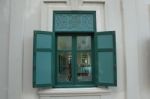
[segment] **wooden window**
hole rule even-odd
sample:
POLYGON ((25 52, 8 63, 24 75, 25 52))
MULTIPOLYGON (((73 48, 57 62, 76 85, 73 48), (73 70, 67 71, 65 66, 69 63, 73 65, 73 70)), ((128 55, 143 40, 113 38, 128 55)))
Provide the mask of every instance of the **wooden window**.
POLYGON ((56 33, 40 31, 35 31, 34 38, 33 59, 33 87, 82 87, 103 86, 116 86, 117 84, 116 53, 115 36, 115 32, 113 31, 109 31, 94 33, 56 33))

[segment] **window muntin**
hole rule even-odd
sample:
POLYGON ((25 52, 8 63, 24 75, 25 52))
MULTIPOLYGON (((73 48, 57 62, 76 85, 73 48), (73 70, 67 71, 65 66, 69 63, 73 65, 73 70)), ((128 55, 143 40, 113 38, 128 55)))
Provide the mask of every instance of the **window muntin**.
POLYGON ((57 60, 57 71, 56 75, 57 77, 56 81, 58 85, 64 83, 62 84, 67 84, 69 83, 73 85, 76 85, 84 82, 84 83, 88 82, 92 82, 92 68, 93 70, 91 58, 92 56, 91 44, 92 44, 91 36, 89 35, 69 35, 68 36, 58 35, 56 40, 57 40, 57 60), (62 44, 64 45, 61 45, 62 44))

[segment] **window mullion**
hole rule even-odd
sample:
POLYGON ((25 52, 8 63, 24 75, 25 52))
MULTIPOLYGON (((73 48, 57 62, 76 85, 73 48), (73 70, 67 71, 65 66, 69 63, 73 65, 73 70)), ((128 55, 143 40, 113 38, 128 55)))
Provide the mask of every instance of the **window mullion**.
POLYGON ((76 48, 77 45, 76 40, 76 36, 73 36, 72 39, 73 40, 72 43, 72 57, 73 55, 72 59, 73 63, 72 61, 73 65, 72 70, 73 81, 73 84, 76 84, 77 80, 77 77, 76 79, 77 75, 76 76, 77 72, 77 68, 76 65, 77 67, 76 60, 76 52, 77 46, 76 48))

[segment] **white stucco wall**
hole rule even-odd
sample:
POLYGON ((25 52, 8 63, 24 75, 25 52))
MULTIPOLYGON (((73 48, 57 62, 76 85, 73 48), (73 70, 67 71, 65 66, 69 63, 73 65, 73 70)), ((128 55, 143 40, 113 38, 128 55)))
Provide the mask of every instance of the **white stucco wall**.
POLYGON ((126 89, 127 99, 149 99, 150 95, 150 74, 149 72, 150 68, 150 64, 149 60, 150 56, 149 50, 150 50, 149 42, 150 38, 150 6, 148 2, 150 1, 146 0, 123 0, 123 6, 124 30, 124 35, 127 40, 125 40, 125 53, 126 61, 125 59, 126 65, 126 85, 127 85, 126 89))
POLYGON ((140 92, 140 99, 149 99, 150 95, 150 71, 149 73, 150 67, 150 4, 149 0, 147 0, 147 2, 143 2, 143 0, 138 0, 137 5, 137 14, 138 22, 137 20, 138 24, 138 56, 139 54, 138 58, 139 72, 139 76, 140 92))
POLYGON ((9 24, 10 26, 9 17, 9 0, 0 0, 0 98, 3 99, 7 99, 8 87, 8 50, 9 34, 9 24))
MULTIPOLYGON (((149 99, 150 95, 150 60, 149 62, 150 56, 150 5, 147 0, 107 0, 113 5, 106 9, 117 9, 109 13, 108 12, 106 17, 112 17, 113 20, 108 20, 107 30, 114 29, 120 33, 117 34, 118 40, 122 42, 117 42, 118 46, 118 52, 119 56, 118 61, 119 66, 118 73, 118 82, 119 84, 117 88, 112 88, 113 92, 112 95, 106 96, 101 97, 101 99, 149 99)), ((12 0, 10 3, 9 0, 0 0, 0 47, 1 45, 0 54, 0 99, 38 99, 37 89, 32 88, 32 50, 33 30, 40 30, 41 26, 41 0, 12 0)))
MULTIPOLYGON (((32 87, 32 47, 33 34, 33 30, 40 30, 41 28, 41 0, 26 0, 26 8, 24 20, 24 42, 23 63, 23 97, 26 99, 37 99, 37 90, 33 88, 32 87)), ((117 0, 114 2, 110 0, 108 3, 106 9, 107 7, 108 12, 106 12, 106 18, 107 24, 105 24, 106 26, 106 30, 116 30, 117 32, 117 45, 118 63, 118 87, 116 88, 109 88, 113 90, 113 91, 111 95, 109 94, 101 97, 101 99, 111 98, 114 99, 125 99, 125 80, 124 63, 124 59, 123 42, 123 38, 122 33, 123 35, 122 29, 122 25, 120 5, 120 0, 117 0)), ((62 4, 53 3, 52 8, 53 9, 61 9, 58 7, 62 7, 62 9, 65 4, 60 5, 62 4), (54 6, 57 5, 56 7, 54 6)), ((102 30, 98 28, 100 27, 96 27, 99 29, 97 30, 102 30)), ((86 7, 89 9, 90 9, 90 7, 86 7)), ((52 22, 48 22, 51 24, 52 24, 52 22)), ((49 14, 49 18, 51 17, 49 14)), ((95 4, 91 5, 94 6, 95 4)), ((98 3, 96 6, 99 5, 98 3)), ((88 5, 90 5, 89 3, 88 5)), ((49 28, 48 30, 50 30, 49 28)), ((85 98, 84 96, 83 98, 85 98)))
POLYGON ((40 25, 41 27, 40 22, 41 14, 40 10, 41 12, 41 8, 40 6, 41 2, 40 1, 42 0, 26 0, 26 10, 24 20, 24 39, 23 46, 25 49, 23 52, 24 57, 23 60, 24 61, 23 68, 23 98, 26 99, 38 99, 37 90, 37 89, 32 87, 32 58, 33 44, 32 46, 33 40, 33 30, 40 30, 40 25))

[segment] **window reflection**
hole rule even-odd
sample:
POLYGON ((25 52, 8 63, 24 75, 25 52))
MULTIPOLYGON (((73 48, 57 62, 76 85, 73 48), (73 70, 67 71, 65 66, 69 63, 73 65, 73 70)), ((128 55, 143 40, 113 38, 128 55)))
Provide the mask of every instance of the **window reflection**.
POLYGON ((57 79, 58 83, 66 83, 71 82, 77 80, 77 82, 90 81, 92 81, 92 73, 91 56, 91 36, 58 36, 57 39, 57 79), (74 69, 74 71, 71 70, 74 69), (72 45, 73 44, 75 45, 72 45))
POLYGON ((78 70, 77 74, 78 78, 77 76, 78 81, 91 81, 92 79, 92 74, 91 59, 91 53, 89 52, 78 52, 77 57, 78 70))
POLYGON ((58 81, 61 82, 67 82, 71 81, 72 75, 71 74, 72 70, 71 72, 72 64, 72 60, 71 62, 72 58, 71 52, 59 52, 58 55, 57 59, 58 58, 57 60, 59 61, 57 61, 58 65, 58 81))

